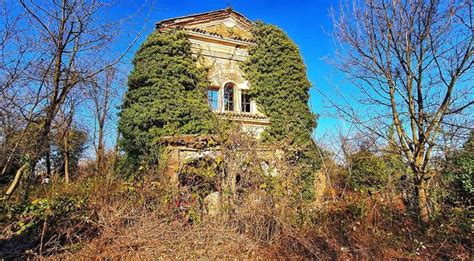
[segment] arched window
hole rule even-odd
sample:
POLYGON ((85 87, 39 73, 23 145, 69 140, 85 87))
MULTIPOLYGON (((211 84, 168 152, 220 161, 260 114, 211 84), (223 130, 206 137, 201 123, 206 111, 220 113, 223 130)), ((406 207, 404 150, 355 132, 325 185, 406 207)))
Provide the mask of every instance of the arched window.
POLYGON ((227 111, 234 111, 234 84, 230 83, 226 83, 224 87, 224 110, 227 111))

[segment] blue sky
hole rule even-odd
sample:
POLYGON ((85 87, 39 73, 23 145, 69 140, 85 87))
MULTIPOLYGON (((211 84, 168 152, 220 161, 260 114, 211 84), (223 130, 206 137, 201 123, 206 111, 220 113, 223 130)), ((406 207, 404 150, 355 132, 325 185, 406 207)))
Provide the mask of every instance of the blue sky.
MULTIPOLYGON (((319 124, 316 130, 316 137, 321 138, 326 134, 333 131, 339 123, 336 119, 330 118, 323 108, 326 104, 316 88, 320 89, 327 95, 332 96, 334 85, 327 79, 342 79, 341 75, 323 58, 334 56, 332 40, 330 34, 332 27, 332 23, 328 13, 330 7, 337 7, 337 1, 312 0, 277 1, 263 0, 256 1, 244 0, 157 0, 153 11, 149 14, 149 18, 145 25, 145 30, 141 38, 125 61, 125 67, 130 66, 130 61, 139 45, 154 28, 155 23, 164 19, 226 8, 230 5, 234 9, 254 21, 259 20, 276 25, 283 29, 299 47, 307 67, 308 76, 313 85, 310 101, 312 111, 320 115, 319 124)), ((137 1, 131 2, 123 1, 118 9, 114 10, 114 15, 124 15, 129 14, 145 3, 137 1)), ((136 18, 134 28, 136 32, 143 26, 148 8, 136 18)))

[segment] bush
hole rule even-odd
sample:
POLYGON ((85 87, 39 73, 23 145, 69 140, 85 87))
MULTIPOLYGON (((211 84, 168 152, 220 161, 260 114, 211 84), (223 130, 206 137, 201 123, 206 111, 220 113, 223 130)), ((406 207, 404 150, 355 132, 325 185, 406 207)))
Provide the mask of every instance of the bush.
POLYGON ((367 150, 362 150, 350 156, 351 164, 351 169, 350 178, 351 184, 353 188, 357 189, 366 190, 364 189, 378 190, 387 185, 388 180, 390 173, 390 171, 383 158, 379 156, 375 155, 371 152, 367 150))
POLYGON ((453 152, 451 157, 447 162, 447 167, 444 171, 443 176, 445 180, 447 180, 451 188, 449 191, 448 202, 455 205, 464 206, 472 205, 472 200, 474 193, 474 131, 472 131, 468 139, 460 150, 453 152))

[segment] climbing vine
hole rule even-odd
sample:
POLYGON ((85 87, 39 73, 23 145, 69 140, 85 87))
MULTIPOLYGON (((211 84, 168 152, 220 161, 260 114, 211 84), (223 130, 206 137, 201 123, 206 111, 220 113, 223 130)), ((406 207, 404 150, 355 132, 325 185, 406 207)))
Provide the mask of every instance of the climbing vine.
POLYGON ((137 167, 145 161, 149 161, 157 158, 157 143, 160 137, 168 135, 206 133, 213 132, 211 113, 207 105, 205 91, 208 85, 206 70, 197 66, 197 57, 192 55, 191 45, 185 32, 178 30, 154 31, 142 45, 136 54, 133 61, 134 67, 128 79, 128 87, 120 113, 119 128, 122 137, 120 142, 121 148, 125 151, 126 165, 137 167))
POLYGON ((270 117, 271 125, 264 133, 264 139, 271 141, 287 141, 290 145, 311 146, 311 134, 316 125, 316 115, 311 112, 308 103, 311 84, 307 78, 306 69, 298 48, 285 32, 273 25, 268 25, 258 21, 254 26, 253 33, 256 45, 249 49, 249 59, 242 65, 246 77, 250 82, 252 87, 250 93, 264 113, 270 117))
POLYGON ((255 45, 249 49, 249 59, 243 63, 242 67, 246 77, 252 85, 250 94, 265 114, 270 117, 271 124, 262 135, 264 141, 283 143, 297 149, 286 153, 289 161, 294 162, 299 166, 303 198, 311 199, 314 194, 313 184, 315 171, 319 166, 319 159, 316 146, 311 137, 313 130, 316 126, 317 116, 311 112, 308 103, 311 84, 307 78, 305 65, 298 48, 285 32, 273 25, 269 25, 258 21, 254 26, 253 33, 255 45))

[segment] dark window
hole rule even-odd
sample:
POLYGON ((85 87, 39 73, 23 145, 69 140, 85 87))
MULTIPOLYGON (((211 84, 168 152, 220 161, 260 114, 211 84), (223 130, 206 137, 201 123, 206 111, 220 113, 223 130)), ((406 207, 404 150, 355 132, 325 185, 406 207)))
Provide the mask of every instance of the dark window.
POLYGON ((251 112, 250 105, 250 98, 249 94, 245 91, 242 91, 241 94, 241 104, 242 112, 246 112, 249 113, 251 112))
POLYGON ((209 89, 208 92, 208 100, 209 106, 210 106, 212 110, 218 110, 218 90, 216 89, 209 89))
POLYGON ((224 110, 227 111, 234 111, 234 87, 232 83, 227 83, 224 87, 224 110))

